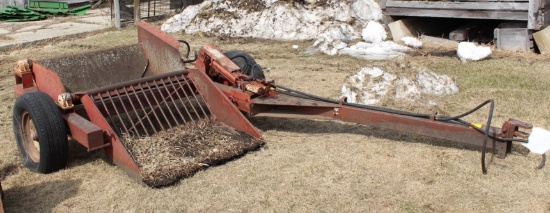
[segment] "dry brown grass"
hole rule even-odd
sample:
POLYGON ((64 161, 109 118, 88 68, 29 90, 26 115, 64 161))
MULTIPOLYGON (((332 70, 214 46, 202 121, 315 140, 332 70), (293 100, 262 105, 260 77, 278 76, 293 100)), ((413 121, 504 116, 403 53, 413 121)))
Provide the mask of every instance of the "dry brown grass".
MULTIPOLYGON (((489 173, 482 176, 479 163, 480 153, 477 149, 464 148, 444 141, 393 132, 349 123, 292 119, 253 119, 254 124, 262 130, 267 144, 265 148, 220 166, 210 168, 167 188, 153 189, 133 181, 121 170, 107 163, 102 152, 87 153, 78 145, 71 143, 71 155, 67 169, 48 175, 35 174, 22 167, 19 161, 11 125, 11 112, 14 101, 11 87, 14 83, 11 68, 16 59, 31 57, 40 58, 91 50, 136 42, 135 29, 129 28, 88 37, 0 53, 0 118, 0 169, 18 167, 17 173, 8 176, 1 181, 5 192, 4 208, 9 212, 122 212, 234 211, 239 212, 290 211, 367 212, 550 212, 550 167, 535 171, 539 158, 518 144, 514 144, 514 152, 505 159, 492 158, 490 154, 489 173)), ((497 105, 494 125, 499 125, 510 116, 531 122, 537 126, 550 127, 549 118, 550 59, 546 56, 527 53, 496 52, 490 60, 465 64, 452 55, 453 49, 428 49, 421 50, 431 54, 411 56, 408 60, 439 73, 456 76, 461 90, 457 95, 437 99, 438 107, 453 115, 464 111, 489 98, 495 98, 497 105)), ((282 85, 327 97, 336 97, 345 77, 358 71, 361 66, 384 66, 394 62, 367 62, 343 56, 307 55, 302 52, 312 42, 283 42, 247 39, 216 38, 185 35, 174 35, 190 41, 194 49, 205 43, 214 43, 223 50, 242 49, 252 54, 267 70, 266 75, 282 85), (299 51, 292 48, 293 44, 300 45, 299 51)), ((485 122, 485 111, 468 117, 470 121, 485 122)), ((407 108, 409 104, 391 103, 394 108, 407 108)), ((426 112, 430 109, 417 108, 413 111, 426 112)))

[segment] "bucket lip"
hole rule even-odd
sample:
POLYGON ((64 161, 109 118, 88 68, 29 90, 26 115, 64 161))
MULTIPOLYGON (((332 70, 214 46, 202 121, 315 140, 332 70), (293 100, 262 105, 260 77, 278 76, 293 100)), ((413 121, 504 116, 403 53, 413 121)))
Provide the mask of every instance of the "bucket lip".
POLYGON ((106 52, 121 49, 137 46, 141 47, 141 44, 137 43, 134 44, 124 45, 114 47, 104 48, 96 50, 89 51, 71 54, 63 55, 61 56, 51 57, 36 59, 31 58, 32 63, 38 63, 44 66, 45 66, 42 62, 49 60, 56 60, 73 57, 74 56, 80 56, 84 54, 96 54, 102 52, 106 52))
POLYGON ((101 87, 80 92, 74 93, 79 95, 81 94, 85 94, 90 95, 116 89, 129 86, 146 82, 153 81, 172 76, 182 75, 186 75, 189 73, 188 69, 184 69, 184 70, 169 72, 157 75, 150 76, 132 80, 127 81, 103 87, 101 87))

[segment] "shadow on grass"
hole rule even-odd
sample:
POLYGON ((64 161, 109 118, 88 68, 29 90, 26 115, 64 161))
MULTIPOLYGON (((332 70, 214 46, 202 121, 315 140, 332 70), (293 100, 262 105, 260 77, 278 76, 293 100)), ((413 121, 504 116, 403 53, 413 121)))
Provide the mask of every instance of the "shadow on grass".
POLYGON ((103 150, 99 150, 91 152, 88 152, 86 148, 77 142, 77 141, 73 139, 69 141, 68 153, 68 157, 67 168, 78 167, 92 162, 98 159, 101 159, 107 162, 111 163, 111 162, 108 158, 103 150))
POLYGON ((324 120, 291 119, 287 118, 253 118, 254 125, 263 131, 272 130, 311 134, 336 134, 343 133, 356 134, 397 141, 412 143, 416 143, 427 144, 437 146, 481 151, 481 148, 471 145, 463 144, 447 140, 439 139, 425 136, 421 136, 409 133, 400 132, 392 130, 368 126, 360 124, 339 122, 324 120))
POLYGON ((5 190, 4 193, 3 205, 5 212, 52 212, 52 209, 62 202, 76 195, 79 187, 83 182, 80 180, 69 180, 65 181, 53 181, 40 183, 27 186, 17 187, 5 190))

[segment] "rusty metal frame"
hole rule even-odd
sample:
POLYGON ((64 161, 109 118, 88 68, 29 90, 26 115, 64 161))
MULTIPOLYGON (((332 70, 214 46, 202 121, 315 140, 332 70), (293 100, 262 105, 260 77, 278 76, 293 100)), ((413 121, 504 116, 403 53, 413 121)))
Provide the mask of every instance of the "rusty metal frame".
MULTIPOLYGON (((382 112, 336 104, 317 101, 275 93, 267 97, 258 97, 252 100, 251 105, 251 116, 262 116, 311 119, 331 119, 362 124, 388 129, 446 140, 480 147, 483 146, 484 134, 473 128, 452 121, 446 122, 382 112), (288 104, 281 103, 282 100, 288 104)), ((487 148, 496 150, 499 157, 505 157, 511 150, 511 142, 499 141, 489 138, 487 148)), ((501 130, 493 127, 491 135, 495 136, 501 130)))

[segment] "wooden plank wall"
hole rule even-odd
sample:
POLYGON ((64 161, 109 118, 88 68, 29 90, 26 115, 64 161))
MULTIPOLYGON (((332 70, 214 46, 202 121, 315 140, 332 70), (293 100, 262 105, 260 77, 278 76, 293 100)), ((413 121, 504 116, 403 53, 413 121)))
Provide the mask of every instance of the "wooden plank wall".
POLYGON ((550 6, 550 0, 499 0, 497 3, 496 0, 465 0, 449 2, 447 1, 418 1, 396 0, 380 0, 381 8, 385 11, 386 15, 393 16, 433 17, 446 18, 481 19, 509 20, 514 21, 526 21, 528 29, 540 29, 548 25, 550 14, 544 11, 550 6))

